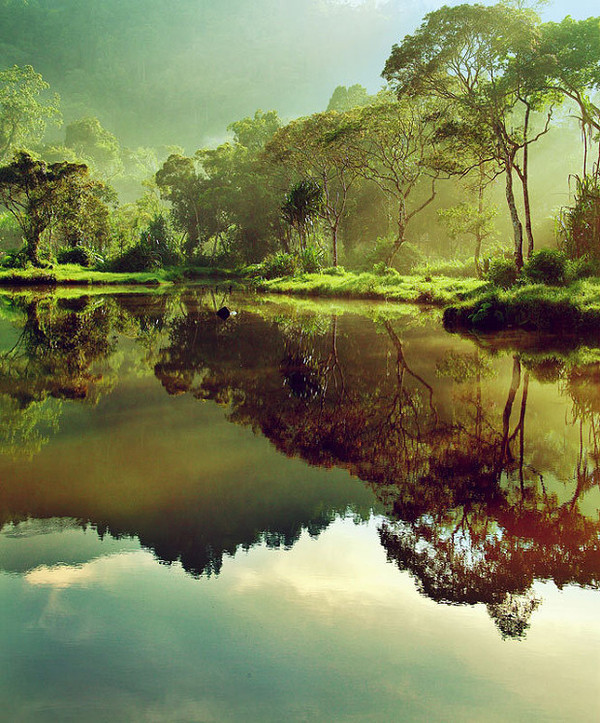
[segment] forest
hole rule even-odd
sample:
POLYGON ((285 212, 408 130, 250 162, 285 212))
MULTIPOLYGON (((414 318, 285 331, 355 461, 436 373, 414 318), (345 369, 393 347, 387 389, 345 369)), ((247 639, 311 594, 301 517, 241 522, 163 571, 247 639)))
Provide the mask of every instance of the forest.
MULTIPOLYGON (((146 137, 161 144, 130 147, 95 116, 73 117, 72 89, 64 123, 61 100, 38 66, 14 65, 0 71, 0 239, 5 270, 73 264, 106 272, 135 272, 179 269, 172 278, 194 278, 194 269, 226 270, 255 281, 325 272, 331 279, 348 273, 367 274, 393 286, 401 276, 473 279, 473 291, 530 284, 567 285, 598 276, 600 260, 600 108, 596 97, 600 81, 600 18, 543 23, 535 11, 510 2, 488 6, 467 4, 441 8, 426 15, 417 30, 392 46, 381 72, 385 85, 373 93, 360 83, 336 86, 322 110, 284 122, 276 110, 261 110, 228 124, 221 137, 190 153, 183 146, 167 145, 164 130, 145 130, 146 137)), ((0 10, 13 25, 16 44, 26 15, 42 23, 51 18, 48 3, 38 2, 30 12, 9 2, 0 10)), ((172 125, 170 142, 190 144, 189 134, 172 125)), ((58 50, 48 47, 40 56, 40 68, 53 67, 48 55, 58 50)), ((153 113, 132 101, 129 106, 145 118, 153 113)), ((55 10, 55 23, 71 7, 67 1, 55 10)), ((157 75, 142 67, 139 82, 157 75)), ((215 118, 198 135, 214 133, 215 118)), ((100 53, 102 49, 85 47, 76 52, 100 53)), ((127 143, 133 132, 122 127, 127 143)))

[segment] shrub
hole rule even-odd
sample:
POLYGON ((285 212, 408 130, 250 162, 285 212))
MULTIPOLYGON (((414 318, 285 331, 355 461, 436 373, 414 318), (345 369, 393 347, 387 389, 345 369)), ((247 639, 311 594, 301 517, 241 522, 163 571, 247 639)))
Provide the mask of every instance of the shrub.
MULTIPOLYGON (((357 257, 361 249, 357 248, 353 254, 353 258, 357 267, 363 270, 368 270, 372 269, 374 265, 383 263, 387 268, 387 261, 392 250, 394 243, 393 239, 380 237, 376 240, 375 245, 363 252, 362 258, 357 257)), ((415 245, 409 242, 404 242, 395 254, 392 261, 391 266, 397 271, 402 274, 408 274, 412 273, 415 267, 424 262, 425 256, 415 245)))
POLYGON ((531 282, 553 285, 559 285, 564 284, 567 267, 567 258, 563 253, 555 249, 541 249, 533 254, 524 267, 524 274, 531 282))
POLYGON ((518 276, 518 272, 515 263, 513 259, 498 258, 491 261, 487 275, 488 280, 496 286, 506 289, 512 286, 516 283, 518 276))
POLYGON ((141 236, 139 244, 137 246, 141 248, 145 248, 148 255, 153 255, 159 259, 159 266, 165 266, 176 265, 180 263, 182 259, 178 253, 169 245, 162 240, 154 237, 148 232, 143 232, 141 236))
POLYGON ((598 260, 591 258, 584 257, 567 261, 566 270, 566 275, 568 282, 600 275, 600 263, 598 260))
POLYGON ((14 269, 23 269, 27 267, 29 262, 24 248, 19 250, 8 251, 1 259, 0 264, 3 268, 14 269))
POLYGON ((443 276, 451 278, 473 278, 477 277, 477 270, 473 259, 469 259, 465 261, 453 260, 442 260, 429 262, 425 265, 416 266, 412 271, 417 275, 430 276, 428 277, 439 276, 443 276))
POLYGON ((170 226, 163 214, 157 214, 149 224, 146 230, 141 233, 139 245, 144 245, 148 247, 150 253, 155 254, 160 260, 162 266, 178 265, 182 260, 180 255, 175 248, 174 236, 170 226))
POLYGON ((346 272, 344 267, 339 265, 335 267, 327 267, 322 269, 322 273, 326 275, 333 276, 343 276, 346 272))
POLYGON ((268 279, 294 275, 297 268, 297 258, 294 254, 286 252, 277 252, 266 257, 262 263, 263 276, 268 279))
POLYGON ((589 175, 582 178, 577 177, 575 197, 573 206, 562 210, 557 221, 557 231, 564 244, 565 249, 569 258, 600 258, 600 183, 598 179, 589 175))
POLYGON ((417 266, 423 263, 425 256, 422 251, 413 244, 409 242, 404 242, 394 256, 392 263, 392 267, 401 274, 405 274, 407 275, 413 273, 417 266))
POLYGON ((156 270, 162 266, 160 256, 146 243, 140 242, 125 251, 107 264, 108 270, 119 272, 138 272, 156 270))
POLYGON ((324 256, 324 252, 323 249, 315 245, 311 245, 300 251, 298 255, 298 265, 301 270, 307 273, 313 273, 317 272, 322 268, 324 256))
POLYGON ((97 254, 88 248, 81 246, 77 246, 73 247, 62 247, 57 253, 57 262, 60 264, 78 264, 84 267, 90 267, 98 263, 102 263, 102 258, 97 254))

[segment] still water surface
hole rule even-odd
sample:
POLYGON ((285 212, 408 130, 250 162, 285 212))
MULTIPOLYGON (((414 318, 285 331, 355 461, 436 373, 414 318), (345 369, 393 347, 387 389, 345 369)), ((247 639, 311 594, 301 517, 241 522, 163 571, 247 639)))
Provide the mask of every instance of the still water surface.
POLYGON ((16 294, 0 296, 0 701, 3 719, 20 721, 541 720, 597 720, 600 715, 600 352, 592 345, 515 335, 478 339, 446 334, 436 313, 403 306, 288 301, 235 296, 224 300, 236 313, 224 322, 213 313, 224 298, 193 289, 174 293, 76 296, 16 294))

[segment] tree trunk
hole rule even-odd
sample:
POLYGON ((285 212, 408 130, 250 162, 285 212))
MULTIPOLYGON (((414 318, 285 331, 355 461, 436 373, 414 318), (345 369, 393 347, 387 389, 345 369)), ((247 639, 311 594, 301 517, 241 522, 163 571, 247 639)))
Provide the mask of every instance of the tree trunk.
POLYGON ((337 268, 338 262, 338 244, 337 240, 338 232, 338 227, 337 223, 331 228, 332 234, 332 239, 333 261, 333 266, 337 268))
POLYGON ((520 271, 523 266, 523 230, 521 222, 519 218, 518 212, 514 195, 512 171, 512 164, 507 162, 505 166, 506 178, 506 196, 510 212, 514 236, 514 258, 517 269, 520 271))
MULTIPOLYGON (((475 236, 475 242, 474 261, 478 278, 482 278, 482 271, 480 263, 480 256, 483 239, 481 224, 479 221, 475 236)), ((479 167, 480 177, 478 192, 478 216, 480 220, 483 216, 484 198, 484 176, 482 166, 479 167)))
POLYGON ((474 261, 476 269, 477 277, 482 279, 482 271, 480 261, 480 255, 482 243, 482 239, 480 234, 478 233, 476 237, 476 242, 474 256, 474 261))
POLYGON ((531 212, 528 182, 528 145, 527 136, 530 113, 530 108, 528 104, 525 116, 523 156, 523 167, 522 171, 519 175, 522 184, 524 207, 526 234, 528 242, 527 249, 527 257, 530 258, 533 252, 534 246, 531 217, 531 212))
POLYGON ((400 200, 397 224, 397 233, 395 241, 390 253, 386 261, 387 266, 390 266, 396 254, 405 240, 406 222, 406 211, 404 199, 400 200))
POLYGON ((527 244, 527 259, 531 258, 534 248, 534 241, 532 229, 531 212, 528 183, 527 170, 525 170, 523 179, 522 180, 524 205, 526 233, 528 243, 527 244))
POLYGON ((37 267, 42 266, 39 257, 40 233, 35 229, 28 231, 26 238, 26 255, 33 265, 37 267))

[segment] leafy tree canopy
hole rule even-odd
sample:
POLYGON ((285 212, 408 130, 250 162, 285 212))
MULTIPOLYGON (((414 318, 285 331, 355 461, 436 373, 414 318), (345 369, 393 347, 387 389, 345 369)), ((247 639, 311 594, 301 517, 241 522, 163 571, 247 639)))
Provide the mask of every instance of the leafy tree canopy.
POLYGON ((59 99, 56 94, 49 100, 43 100, 43 93, 50 87, 30 64, 22 67, 15 65, 8 69, 0 71, 0 163, 8 159, 15 150, 40 141, 46 129, 47 120, 60 123, 60 114, 58 109, 59 99))

